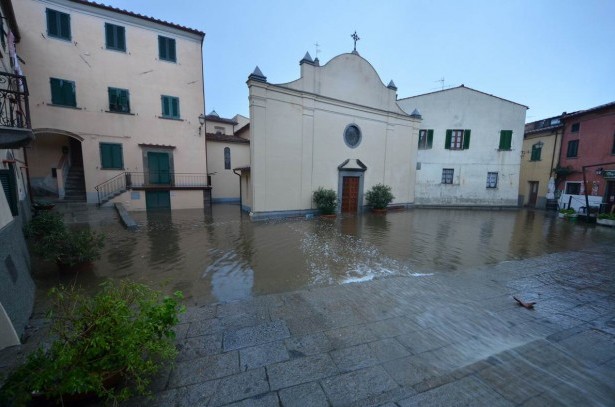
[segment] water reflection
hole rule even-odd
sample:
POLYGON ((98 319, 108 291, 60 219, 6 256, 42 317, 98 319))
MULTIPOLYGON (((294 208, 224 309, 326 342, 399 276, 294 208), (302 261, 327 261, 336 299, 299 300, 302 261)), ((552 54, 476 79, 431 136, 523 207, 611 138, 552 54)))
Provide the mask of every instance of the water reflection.
POLYGON ((141 213, 133 214, 139 225, 137 232, 127 231, 118 224, 106 224, 100 227, 107 236, 105 250, 92 275, 79 277, 84 284, 96 284, 105 277, 119 278, 128 276, 137 280, 166 286, 169 291, 181 289, 192 304, 240 299, 260 294, 289 291, 317 285, 340 284, 394 275, 413 275, 455 271, 513 259, 525 258, 562 250, 581 249, 599 241, 615 241, 615 230, 565 222, 550 213, 529 210, 509 211, 433 210, 423 209, 389 213, 385 216, 366 215, 328 219, 266 221, 253 223, 233 205, 215 205, 210 213, 197 210, 141 213))

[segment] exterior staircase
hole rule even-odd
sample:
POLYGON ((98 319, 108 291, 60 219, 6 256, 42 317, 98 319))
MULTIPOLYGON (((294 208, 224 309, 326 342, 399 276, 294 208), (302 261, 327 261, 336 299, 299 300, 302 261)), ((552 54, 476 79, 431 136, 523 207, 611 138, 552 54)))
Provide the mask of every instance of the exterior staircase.
POLYGON ((65 192, 64 201, 75 202, 86 202, 86 192, 85 187, 84 172, 83 167, 72 166, 69 171, 67 177, 65 184, 65 192))

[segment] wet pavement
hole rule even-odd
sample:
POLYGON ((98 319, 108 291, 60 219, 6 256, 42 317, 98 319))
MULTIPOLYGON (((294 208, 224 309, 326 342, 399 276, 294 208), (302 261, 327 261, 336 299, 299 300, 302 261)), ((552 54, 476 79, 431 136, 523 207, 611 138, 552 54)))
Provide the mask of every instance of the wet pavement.
POLYGON ((437 274, 420 277, 389 277, 366 282, 310 289, 281 294, 259 296, 249 300, 189 308, 177 330, 180 354, 174 367, 156 379, 154 400, 136 399, 126 405, 173 406, 407 406, 422 405, 543 406, 561 405, 606 406, 615 404, 615 278, 613 274, 615 255, 611 245, 606 244, 581 251, 549 254, 526 260, 508 261, 451 274, 437 274), (512 295, 537 303, 534 310, 524 309, 514 302, 512 295))

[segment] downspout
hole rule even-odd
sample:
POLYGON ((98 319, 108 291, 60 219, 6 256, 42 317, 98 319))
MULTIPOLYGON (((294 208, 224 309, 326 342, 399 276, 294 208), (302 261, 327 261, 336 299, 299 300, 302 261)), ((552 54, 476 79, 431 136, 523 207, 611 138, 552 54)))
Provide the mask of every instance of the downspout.
POLYGON ((240 197, 240 212, 243 210, 243 206, 242 191, 241 174, 236 172, 236 169, 232 169, 233 173, 239 177, 239 181, 240 197))
POLYGON ((203 32, 203 36, 201 42, 201 57, 202 79, 202 85, 203 107, 203 116, 205 117, 205 121, 202 126, 203 130, 203 134, 205 145, 205 158, 206 168, 205 175, 209 174, 208 167, 207 149, 206 130, 206 117, 205 94, 205 78, 204 73, 203 48, 205 35, 203 32))
POLYGON ((29 170, 28 159, 25 145, 23 148, 24 156, 24 160, 26 172, 27 181, 29 198, 30 203, 32 206, 34 202, 33 199, 32 191, 31 182, 29 170))

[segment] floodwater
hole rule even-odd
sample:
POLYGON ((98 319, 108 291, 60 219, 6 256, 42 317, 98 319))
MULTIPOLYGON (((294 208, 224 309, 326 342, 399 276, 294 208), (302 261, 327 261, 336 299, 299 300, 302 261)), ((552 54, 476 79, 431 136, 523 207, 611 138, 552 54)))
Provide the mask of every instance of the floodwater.
MULTIPOLYGON (((364 214, 333 219, 314 218, 253 222, 234 205, 214 205, 211 210, 180 210, 169 212, 131 213, 139 225, 138 231, 128 231, 115 222, 95 227, 108 236, 102 257, 91 271, 80 273, 77 278, 79 283, 87 287, 94 287, 106 278, 128 278, 164 286, 165 291, 182 290, 189 304, 239 300, 262 294, 285 292, 315 286, 351 283, 390 276, 408 276, 423 278, 434 273, 452 273, 508 260, 521 259, 559 251, 582 249, 599 242, 615 241, 615 229, 573 223, 558 218, 556 213, 528 210, 502 211, 423 209, 392 211, 385 215, 364 214)), ((39 269, 38 280, 42 280, 44 287, 72 277, 59 277, 56 270, 39 269)))

